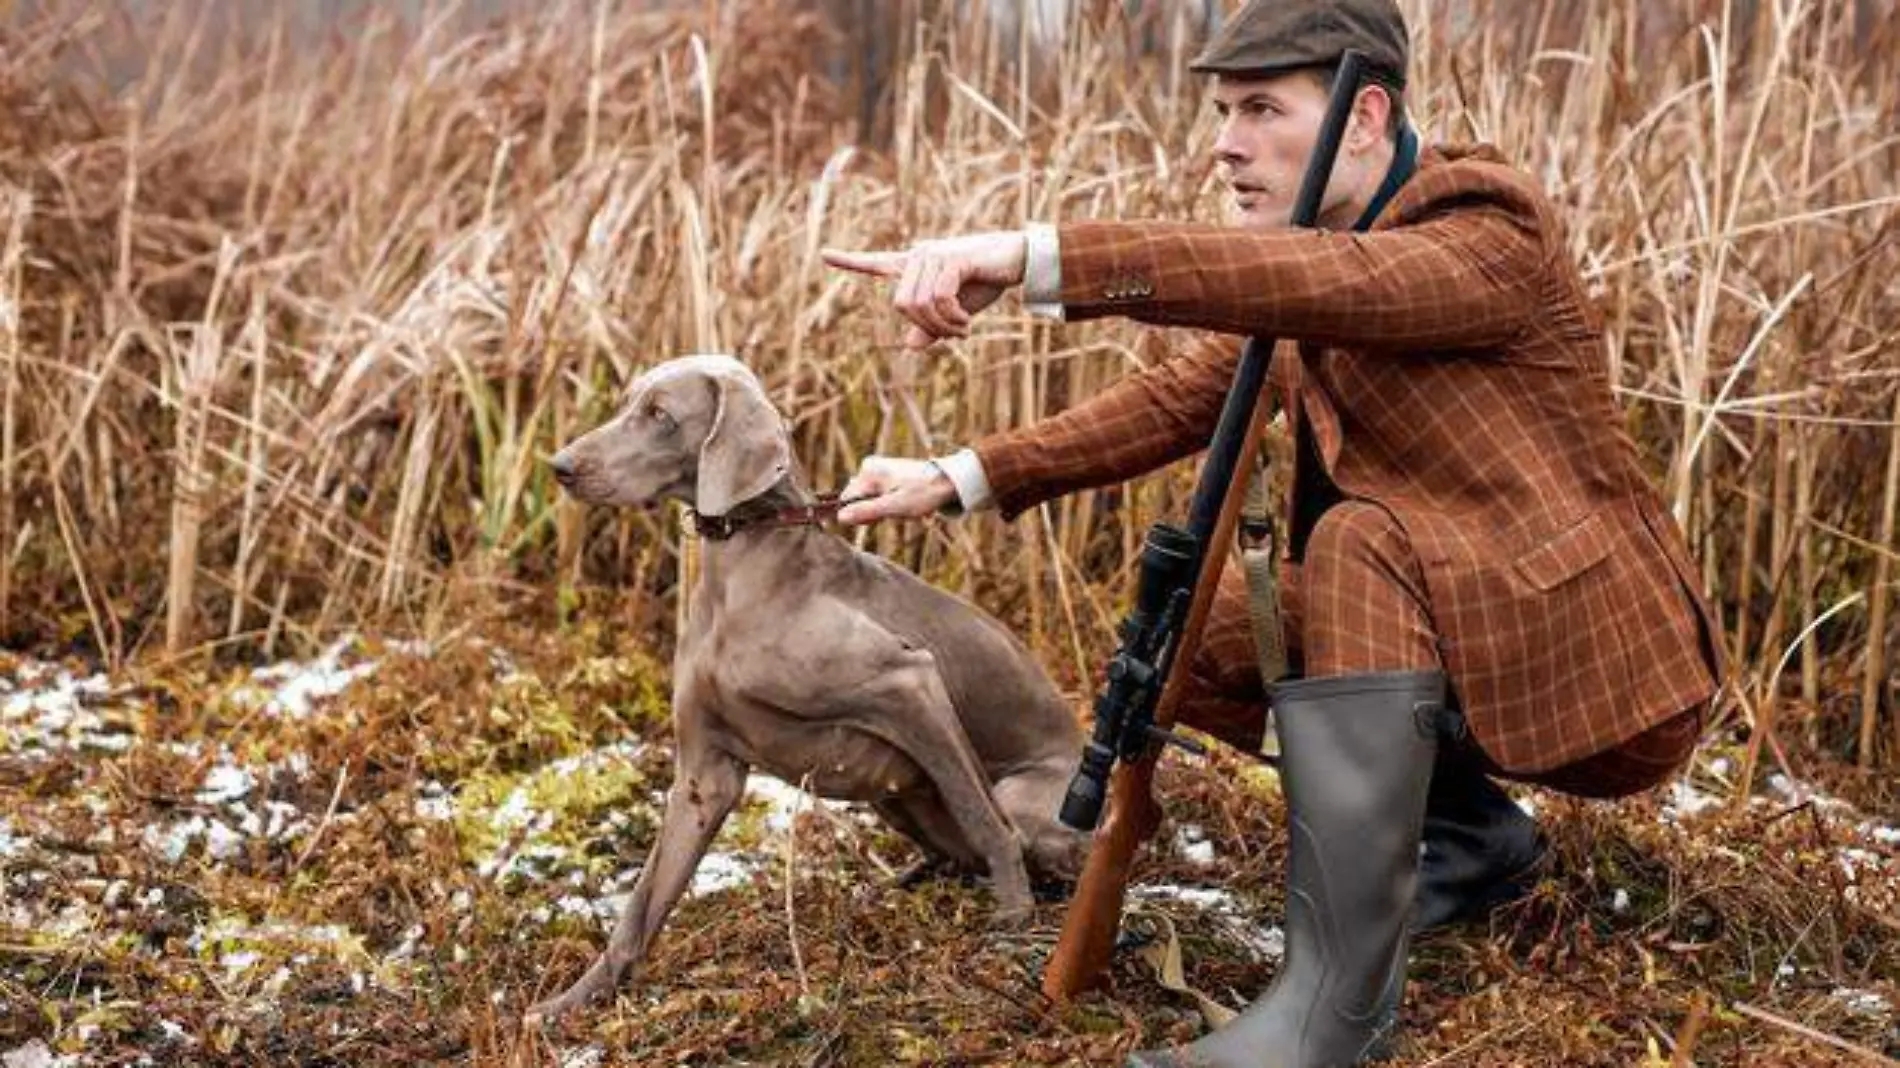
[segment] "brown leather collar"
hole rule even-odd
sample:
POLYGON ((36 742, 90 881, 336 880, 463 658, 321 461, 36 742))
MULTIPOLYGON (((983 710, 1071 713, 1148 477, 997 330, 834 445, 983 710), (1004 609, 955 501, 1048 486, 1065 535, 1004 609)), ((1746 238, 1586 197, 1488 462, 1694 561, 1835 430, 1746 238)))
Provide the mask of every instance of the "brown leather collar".
POLYGON ((836 495, 824 494, 812 504, 718 516, 706 516, 688 508, 694 531, 703 539, 715 541, 727 540, 742 530, 810 526, 817 526, 835 520, 837 512, 849 501, 840 500, 836 495))

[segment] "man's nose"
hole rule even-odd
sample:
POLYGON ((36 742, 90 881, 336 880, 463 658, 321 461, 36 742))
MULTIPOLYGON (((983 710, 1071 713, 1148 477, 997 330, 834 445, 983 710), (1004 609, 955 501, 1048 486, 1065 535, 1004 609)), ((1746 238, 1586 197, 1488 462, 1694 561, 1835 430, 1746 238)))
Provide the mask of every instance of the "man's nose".
POLYGON ((1247 156, 1238 140, 1233 133, 1231 120, 1223 120, 1218 128, 1212 149, 1216 161, 1231 166, 1241 166, 1247 162, 1247 156))

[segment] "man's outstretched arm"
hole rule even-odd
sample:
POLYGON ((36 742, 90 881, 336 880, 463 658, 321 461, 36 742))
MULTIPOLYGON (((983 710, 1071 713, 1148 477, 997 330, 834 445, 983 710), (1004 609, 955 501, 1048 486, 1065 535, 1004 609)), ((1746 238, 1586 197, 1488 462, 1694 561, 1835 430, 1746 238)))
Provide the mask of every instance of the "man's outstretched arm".
POLYGON ((1155 222, 1080 222, 1056 230, 1054 287, 1029 277, 1038 259, 1029 233, 1005 230, 922 242, 903 252, 824 252, 829 265, 894 281, 893 307, 911 323, 906 343, 918 349, 937 339, 968 336, 971 319, 1009 289, 1022 286, 1032 308, 1056 304, 1071 320, 1118 315, 1153 324, 1191 327, 1239 335, 1266 335, 1374 349, 1423 350, 1488 348, 1507 342, 1531 323, 1552 258, 1562 253, 1546 240, 1548 206, 1528 181, 1505 168, 1459 162, 1416 177, 1402 197, 1411 201, 1399 226, 1364 234, 1293 230, 1241 230, 1214 225, 1155 222))
POLYGON ((1041 502, 1078 490, 1120 483, 1205 449, 1229 387, 1240 348, 1237 338, 1195 338, 1186 351, 1122 380, 1072 408, 1022 427, 987 436, 961 452, 929 462, 874 456, 866 458, 842 495, 864 499, 840 512, 843 523, 864 523, 886 518, 920 517, 942 510, 1000 508, 1008 519, 1041 502))

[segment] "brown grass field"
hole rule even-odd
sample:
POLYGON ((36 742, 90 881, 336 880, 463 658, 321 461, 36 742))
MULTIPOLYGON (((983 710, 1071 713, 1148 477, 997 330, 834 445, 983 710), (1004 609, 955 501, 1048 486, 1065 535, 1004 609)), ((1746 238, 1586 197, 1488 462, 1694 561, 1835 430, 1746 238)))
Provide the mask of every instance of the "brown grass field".
MULTIPOLYGON (((853 811, 762 796, 721 842, 717 866, 615 1005, 527 1034, 519 1011, 579 974, 649 843, 670 769, 665 668, 694 549, 675 511, 619 515, 562 502, 544 463, 556 446, 603 417, 636 371, 683 351, 733 350, 765 377, 817 488, 839 487, 866 453, 929 454, 1060 409, 1166 354, 1180 336, 1121 323, 1053 326, 1001 309, 969 340, 908 357, 879 291, 825 270, 817 249, 1086 216, 1220 218, 1202 86, 1183 71, 1200 5, 1081 3, 1056 35, 933 0, 639 4, 558 0, 492 17, 427 6, 411 20, 359 12, 318 32, 262 16, 232 30, 209 4, 0 7, 0 1055, 7 1065, 862 1065, 1117 1064, 1126 1049, 1198 1033, 1199 1012, 1130 953, 1103 992, 1055 1006, 1036 987, 1063 905, 1044 904, 1028 931, 990 931, 983 886, 893 887, 909 847, 853 811)), ((1900 498, 1900 15, 1888 0, 1579 0, 1577 4, 1407 1, 1417 44, 1412 111, 1430 139, 1494 141, 1569 209, 1571 244, 1609 324, 1607 356, 1631 427, 1707 573, 1735 669, 1696 761, 1670 789, 1610 806, 1529 793, 1560 860, 1529 900, 1416 948, 1404 1065, 1895 1065, 1900 1049, 1900 629, 1895 524, 1900 498)), ((1130 591, 1132 554, 1149 522, 1185 512, 1187 466, 1118 489, 1074 495, 1006 526, 992 516, 862 531, 860 543, 978 601, 1024 635, 1082 712, 1130 591)), ((1165 761, 1167 826, 1141 868, 1133 928, 1182 949, 1189 984, 1233 1007, 1273 975, 1283 810, 1273 777, 1230 753, 1165 761)))

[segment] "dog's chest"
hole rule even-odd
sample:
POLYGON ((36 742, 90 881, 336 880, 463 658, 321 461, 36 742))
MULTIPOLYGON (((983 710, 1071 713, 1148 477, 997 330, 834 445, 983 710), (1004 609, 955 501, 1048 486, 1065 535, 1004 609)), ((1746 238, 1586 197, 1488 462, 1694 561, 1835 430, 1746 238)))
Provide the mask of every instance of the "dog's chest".
POLYGON ((869 801, 915 789, 923 780, 922 770, 901 749, 877 734, 846 722, 816 720, 762 700, 745 678, 734 678, 732 672, 701 670, 685 678, 676 714, 696 721, 693 727, 717 739, 717 745, 754 767, 829 799, 869 801))
POLYGON ((844 725, 819 725, 792 716, 750 714, 732 728, 744 751, 737 754, 755 766, 822 797, 839 800, 870 801, 912 791, 924 781, 921 769, 897 747, 870 733, 844 725))

